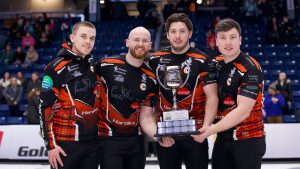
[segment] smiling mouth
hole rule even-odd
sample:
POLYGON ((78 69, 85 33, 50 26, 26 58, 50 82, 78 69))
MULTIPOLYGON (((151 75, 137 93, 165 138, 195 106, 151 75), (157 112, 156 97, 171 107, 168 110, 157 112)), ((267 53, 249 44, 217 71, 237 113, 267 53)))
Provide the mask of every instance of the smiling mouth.
POLYGON ((144 51, 146 49, 142 48, 138 48, 135 50, 140 51, 144 51))

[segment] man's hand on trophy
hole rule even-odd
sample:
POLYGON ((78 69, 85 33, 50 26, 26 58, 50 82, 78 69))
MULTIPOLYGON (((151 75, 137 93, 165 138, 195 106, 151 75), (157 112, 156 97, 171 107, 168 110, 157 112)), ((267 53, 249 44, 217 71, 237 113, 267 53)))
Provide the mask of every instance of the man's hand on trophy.
POLYGON ((175 140, 171 137, 163 137, 158 141, 161 146, 166 147, 171 147, 175 142, 175 140))
POLYGON ((201 143, 207 138, 211 135, 213 134, 213 130, 212 130, 211 126, 204 126, 199 130, 200 132, 200 134, 195 135, 191 135, 192 138, 197 142, 201 143))

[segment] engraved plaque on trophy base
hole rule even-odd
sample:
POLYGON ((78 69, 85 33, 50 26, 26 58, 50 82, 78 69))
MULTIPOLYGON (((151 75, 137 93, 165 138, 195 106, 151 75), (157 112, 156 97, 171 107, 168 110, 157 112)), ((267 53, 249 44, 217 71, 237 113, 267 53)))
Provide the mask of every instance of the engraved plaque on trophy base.
POLYGON ((188 111, 186 110, 170 110, 172 111, 164 112, 163 113, 163 121, 157 123, 157 134, 153 135, 156 137, 173 136, 184 136, 194 134, 198 134, 199 132, 196 126, 196 120, 194 119, 189 119, 188 111))

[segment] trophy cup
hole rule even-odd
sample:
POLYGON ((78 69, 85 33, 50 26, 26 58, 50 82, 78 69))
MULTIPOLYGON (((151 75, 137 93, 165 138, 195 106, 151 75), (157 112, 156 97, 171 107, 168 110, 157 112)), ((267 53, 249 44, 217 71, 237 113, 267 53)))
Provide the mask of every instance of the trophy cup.
POLYGON ((163 117, 162 121, 157 123, 158 128, 157 133, 154 137, 171 136, 178 136, 189 135, 198 133, 196 126, 196 121, 193 119, 189 119, 189 115, 188 110, 186 110, 178 109, 177 103, 176 92, 177 94, 177 89, 181 87, 182 85, 181 70, 180 66, 166 66, 164 70, 164 87, 167 89, 172 90, 173 100, 172 98, 173 103, 173 107, 172 110, 163 112, 163 117))

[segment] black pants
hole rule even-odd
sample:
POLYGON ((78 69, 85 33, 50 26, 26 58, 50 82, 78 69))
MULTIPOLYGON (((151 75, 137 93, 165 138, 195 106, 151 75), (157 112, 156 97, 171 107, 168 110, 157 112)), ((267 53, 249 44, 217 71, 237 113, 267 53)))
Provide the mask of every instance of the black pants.
POLYGON ((99 138, 99 143, 101 147, 100 150, 100 168, 103 169, 144 169, 146 160, 145 153, 145 140, 144 136, 133 136, 131 137, 103 137, 99 138))
POLYGON ((60 147, 64 150, 67 155, 67 156, 60 155, 61 158, 64 166, 62 168, 58 162, 59 169, 98 169, 99 161, 99 145, 95 139, 94 141, 90 141, 72 142, 60 142, 58 143, 60 147))
POLYGON ((218 134, 214 147, 212 157, 212 169, 261 169, 262 158, 265 153, 266 149, 265 137, 257 138, 253 138, 242 140, 233 140, 232 134, 218 134))
POLYGON ((186 137, 178 139, 175 140, 175 144, 171 147, 163 147, 158 144, 160 143, 156 143, 157 150, 157 154, 160 168, 163 169, 181 169, 182 162, 184 162, 186 167, 186 169, 207 169, 208 167, 208 143, 206 139, 203 143, 200 143, 196 142, 190 137, 186 137))

